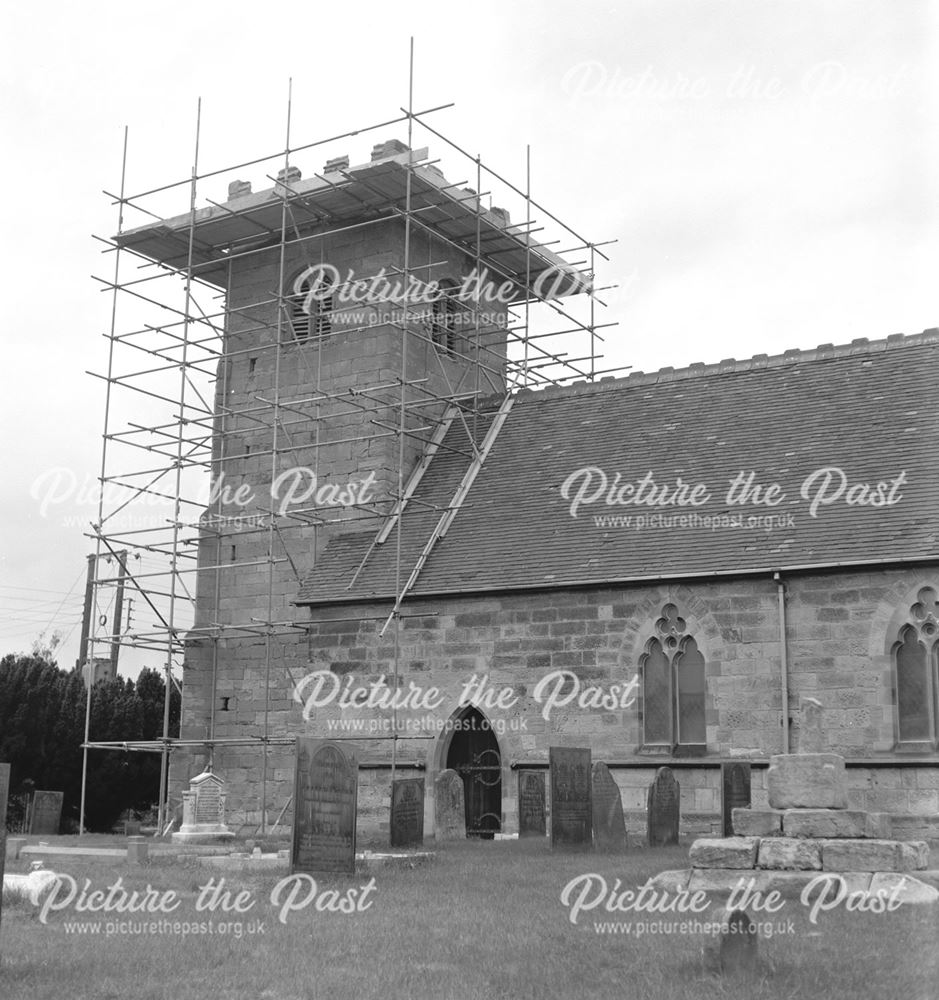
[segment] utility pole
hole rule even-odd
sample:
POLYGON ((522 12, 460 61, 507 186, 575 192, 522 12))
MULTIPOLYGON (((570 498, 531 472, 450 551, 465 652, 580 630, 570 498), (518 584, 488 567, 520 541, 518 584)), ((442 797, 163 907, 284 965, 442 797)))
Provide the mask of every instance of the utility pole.
POLYGON ((111 661, 114 678, 117 674, 122 620, 122 613, 125 579, 127 572, 126 568, 127 550, 123 550, 116 555, 119 568, 113 623, 113 628, 111 650, 111 661))
MULTIPOLYGON (((85 834, 85 807, 87 784, 88 760, 88 750, 87 745, 89 738, 91 710, 91 699, 94 676, 93 657, 91 669, 84 674, 83 679, 85 683, 85 708, 84 741, 82 761, 82 774, 79 825, 79 836, 85 834)), ((88 661, 87 647, 89 642, 90 626, 97 562, 97 553, 88 556, 88 566, 81 643, 78 664, 80 673, 88 661)))
POLYGON ((88 565, 84 600, 81 635, 78 658, 75 666, 81 671, 87 661, 87 648, 89 638, 96 564, 96 555, 92 554, 87 557, 88 565))

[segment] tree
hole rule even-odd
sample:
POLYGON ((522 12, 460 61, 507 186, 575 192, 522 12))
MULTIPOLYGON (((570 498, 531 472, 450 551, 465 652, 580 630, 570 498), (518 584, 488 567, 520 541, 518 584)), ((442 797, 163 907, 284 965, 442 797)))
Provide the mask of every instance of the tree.
MULTIPOLYGON (((31 788, 64 791, 63 818, 74 825, 79 815, 87 690, 80 670, 64 671, 52 659, 56 642, 44 646, 38 641, 30 654, 11 654, 0 659, 0 759, 11 763, 11 792, 18 795, 31 788)), ((145 811, 159 796, 160 755, 148 752, 90 749, 85 814, 88 829, 109 830, 126 809, 145 811)), ((96 742, 151 740, 163 736, 164 681, 159 671, 144 668, 136 682, 119 677, 97 682, 92 692, 89 737, 96 742)), ((179 733, 180 697, 174 686, 170 700, 171 737, 179 733)))

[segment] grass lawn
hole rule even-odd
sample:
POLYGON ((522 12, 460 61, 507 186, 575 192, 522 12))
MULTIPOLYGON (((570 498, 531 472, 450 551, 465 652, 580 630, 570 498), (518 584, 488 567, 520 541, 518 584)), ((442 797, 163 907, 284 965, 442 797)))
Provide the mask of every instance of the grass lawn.
MULTIPOLYGON (((687 930, 635 935, 637 921, 693 921, 696 916, 589 912, 572 924, 560 898, 567 881, 590 872, 633 889, 661 870, 687 866, 687 848, 633 849, 621 856, 551 852, 542 841, 468 842, 444 845, 432 861, 412 867, 383 868, 318 879, 318 891, 358 889, 375 876, 367 908, 351 913, 318 912, 312 904, 279 920, 270 896, 281 875, 234 874, 162 856, 141 868, 105 859, 49 858, 45 865, 103 891, 120 878, 126 890, 177 891, 181 904, 170 915, 77 912, 74 903, 41 922, 38 911, 26 903, 4 904, 0 935, 0 997, 4 1000, 294 1000, 395 998, 479 1000, 597 998, 675 1000, 821 998, 828 1000, 939 1000, 939 907, 902 906, 893 913, 863 914, 837 909, 809 922, 807 909, 795 898, 769 919, 787 930, 759 939, 764 972, 754 981, 725 980, 713 970, 713 938, 687 930), (248 892, 255 905, 245 914, 195 911, 198 891, 209 879, 223 876, 229 889, 248 892), (138 926, 161 920, 204 927, 144 935, 114 929, 119 920, 138 926), (631 933, 598 933, 597 922, 634 921, 631 933)), ((725 911, 717 904, 698 921, 714 920, 725 911)), ((26 871, 27 861, 8 864, 7 871, 26 871)))

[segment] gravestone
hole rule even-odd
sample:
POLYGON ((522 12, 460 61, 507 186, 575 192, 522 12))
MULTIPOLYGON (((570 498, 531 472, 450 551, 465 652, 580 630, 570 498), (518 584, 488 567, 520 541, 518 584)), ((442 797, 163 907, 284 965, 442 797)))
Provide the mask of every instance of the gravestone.
POLYGON ((147 864, 149 860, 149 846, 147 840, 143 836, 137 835, 132 835, 128 837, 127 848, 127 860, 129 864, 147 864))
POLYGON ((647 838, 649 847, 675 845, 679 844, 680 806, 680 785, 675 779, 671 769, 667 767, 659 767, 649 789, 647 803, 647 838))
POLYGON ((335 742, 298 736, 295 779, 293 835, 291 858, 291 872, 355 872, 355 855, 358 760, 356 754, 335 742))
POLYGON ((592 819, 594 839, 596 850, 615 851, 625 850, 627 843, 627 835, 620 791, 606 764, 598 761, 592 767, 592 819))
POLYGON ((65 792, 44 792, 36 790, 33 794, 33 803, 29 821, 29 832, 56 835, 59 831, 59 825, 62 820, 62 801, 65 797, 65 792))
POLYGON ((170 836, 174 843, 223 843, 234 839, 235 834, 225 824, 225 807, 226 797, 223 779, 208 769, 190 779, 190 788, 182 793, 182 822, 179 830, 170 836))
POLYGON ((551 783, 551 846, 572 846, 590 850, 592 842, 591 749, 550 747, 549 752, 551 783))
POLYGON ((750 916, 744 910, 736 909, 730 915, 727 928, 722 935, 720 947, 720 968, 723 975, 755 975, 758 971, 758 941, 756 927, 750 916))
POLYGON ((57 835, 59 831, 64 793, 60 791, 47 791, 37 790, 33 793, 29 833, 34 834, 57 835))
POLYGON ((0 763, 0 920, 2 920, 2 891, 4 876, 6 851, 7 843, 6 830, 7 808, 11 765, 7 763, 0 763))
POLYGON ((733 808, 749 808, 751 804, 751 767, 750 763, 733 762, 721 765, 721 781, 722 827, 724 837, 734 836, 733 821, 733 808))
POLYGON ((404 847, 419 846, 423 844, 424 830, 424 798, 425 782, 423 778, 414 779, 395 779, 392 783, 390 825, 390 843, 392 847, 404 847))
POLYGON ((546 802, 545 775, 543 771, 522 770, 518 771, 519 837, 546 836, 546 802))
POLYGON ((444 769, 435 778, 435 840, 466 839, 465 801, 463 781, 454 769, 444 769))
POLYGON ((823 753, 825 748, 825 740, 823 730, 823 706, 816 698, 806 697, 801 700, 801 728, 799 746, 799 753, 823 753))

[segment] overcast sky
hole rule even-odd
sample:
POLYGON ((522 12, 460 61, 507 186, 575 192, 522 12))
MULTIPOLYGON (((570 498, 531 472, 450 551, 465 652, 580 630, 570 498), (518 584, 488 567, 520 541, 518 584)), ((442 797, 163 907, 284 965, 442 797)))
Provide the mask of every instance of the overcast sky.
MULTIPOLYGON (((129 126, 128 190, 137 191, 186 176, 191 163, 197 98, 202 97, 200 164, 204 171, 275 151, 283 146, 288 78, 293 77, 293 143, 297 144, 394 117, 407 102, 409 36, 415 36, 415 109, 455 102, 434 125, 523 185, 526 143, 532 146, 532 191, 542 204, 593 240, 615 240, 601 283, 616 283, 606 363, 646 370, 917 331, 939 325, 937 290, 937 5, 923 2, 703 0, 571 4, 562 2, 445 4, 312 4, 168 3, 19 4, 4 13, 2 80, 5 305, 2 323, 7 379, 2 397, 4 465, 0 504, 0 653, 27 648, 41 632, 63 634, 62 665, 71 666, 77 653, 85 556, 93 547, 80 528, 97 510, 78 495, 42 509, 40 484, 59 468, 80 483, 98 475, 104 391, 85 371, 105 369, 110 302, 91 277, 110 268, 92 234, 113 234, 117 213, 101 189, 118 190, 124 125, 129 126)), ((349 139, 351 162, 364 162, 377 135, 349 139)), ((226 198, 222 183, 201 192, 216 201, 226 198)), ((187 211, 186 193, 166 211, 187 211)), ((304 174, 322 167, 318 153, 304 174)))

